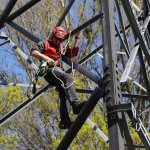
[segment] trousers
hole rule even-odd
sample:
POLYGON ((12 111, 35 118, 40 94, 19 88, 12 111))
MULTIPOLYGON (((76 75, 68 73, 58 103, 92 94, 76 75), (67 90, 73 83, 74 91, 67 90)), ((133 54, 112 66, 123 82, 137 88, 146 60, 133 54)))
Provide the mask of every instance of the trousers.
POLYGON ((73 81, 73 80, 67 73, 63 71, 63 69, 57 66, 53 67, 49 69, 48 70, 45 76, 44 77, 47 82, 51 85, 55 87, 59 94, 60 102, 60 116, 61 120, 71 119, 70 118, 68 112, 67 104, 66 101, 68 100, 70 104, 71 105, 77 101, 78 100, 75 88, 73 84, 72 85, 73 81))

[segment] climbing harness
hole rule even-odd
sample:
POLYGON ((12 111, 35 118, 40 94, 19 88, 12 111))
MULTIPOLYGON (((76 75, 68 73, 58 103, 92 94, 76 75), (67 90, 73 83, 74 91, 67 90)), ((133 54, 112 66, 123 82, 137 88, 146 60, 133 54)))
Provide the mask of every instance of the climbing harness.
POLYGON ((30 95, 29 90, 31 87, 31 85, 33 85, 32 92, 33 96, 36 92, 36 84, 38 80, 38 78, 39 77, 35 76, 30 83, 30 84, 27 90, 27 97, 30 98, 30 95))
POLYGON ((48 69, 50 66, 48 62, 49 61, 43 60, 42 60, 39 66, 39 68, 35 75, 36 76, 40 76, 41 77, 45 76, 48 70, 48 69))
POLYGON ((30 97, 29 90, 31 87, 31 85, 33 85, 32 92, 32 94, 35 94, 36 92, 36 84, 38 80, 39 75, 41 77, 45 76, 49 68, 53 67, 53 65, 51 65, 47 62, 49 61, 43 60, 42 60, 39 66, 39 68, 35 74, 35 76, 34 77, 30 83, 30 84, 27 90, 27 96, 30 97))
MULTIPOLYGON (((55 66, 54 67, 52 70, 52 72, 56 79, 57 78, 61 83, 63 84, 61 84, 64 89, 66 89, 73 85, 75 81, 75 76, 74 78, 75 70, 73 68, 73 59, 71 56, 70 60, 71 58, 71 67, 73 75, 73 81, 69 86, 65 87, 64 83, 61 79, 56 76, 54 72, 55 66)), ((63 52, 60 54, 65 55, 68 48, 69 50, 70 48, 71 54, 72 57, 72 49, 69 45, 71 36, 71 32, 69 32, 69 35, 67 43, 65 44, 63 52)))

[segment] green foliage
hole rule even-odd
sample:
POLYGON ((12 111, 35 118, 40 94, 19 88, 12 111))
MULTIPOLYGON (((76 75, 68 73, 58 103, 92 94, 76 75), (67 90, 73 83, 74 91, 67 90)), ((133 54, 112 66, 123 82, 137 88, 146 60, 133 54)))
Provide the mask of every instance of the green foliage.
POLYGON ((137 133, 134 128, 130 128, 130 133, 133 140, 133 143, 136 145, 140 145, 141 143, 141 141, 137 133))
POLYGON ((24 98, 24 95, 22 89, 20 87, 16 87, 11 86, 7 87, 4 87, 0 88, 0 110, 4 110, 3 111, 4 114, 8 112, 9 111, 14 108, 22 102, 24 98))
MULTIPOLYGON (((19 87, 14 87, 8 86, 10 87, 4 87, 0 88, 0 116, 2 117, 13 109, 19 104, 22 102, 23 98, 23 92, 21 88, 19 87)), ((0 128, 0 148, 2 149, 9 150, 15 148, 17 145, 17 136, 16 132, 11 132, 10 128, 8 127, 10 127, 10 123, 6 123, 6 125, 2 125, 0 128)))
MULTIPOLYGON (((0 149, 3 150, 8 150, 13 149, 17 146, 16 137, 17 139, 16 135, 12 135, 11 137, 4 134, 1 134, 0 139, 0 149)), ((1 129, 0 128, 0 133, 2 133, 1 129)))
MULTIPOLYGON (((83 150, 90 149, 95 150, 99 149, 102 150, 106 149, 107 150, 108 148, 108 144, 106 144, 104 140, 94 131, 93 130, 89 124, 85 123, 82 127, 78 134, 74 140, 71 145, 71 150, 78 150, 82 149, 83 150)), ((106 121, 104 119, 99 113, 100 113, 99 110, 95 109, 94 110, 90 116, 90 120, 91 118, 92 122, 94 122, 96 126, 102 130, 104 134, 108 136, 106 121)))
MULTIPOLYGON (((11 147, 13 149, 18 148, 23 145, 26 147, 34 149, 36 148, 51 149, 55 149, 60 142, 63 137, 65 133, 58 128, 59 118, 59 107, 58 96, 55 90, 51 89, 45 93, 37 100, 30 105, 15 116, 9 121, 4 124, 6 125, 2 127, 0 132, 2 136, 0 139, 1 147, 4 147, 6 149, 11 147)), ((89 148, 94 150, 98 147, 103 147, 107 149, 108 145, 104 144, 104 141, 93 131, 89 125, 85 123, 85 124, 80 131, 78 135, 75 139, 71 146, 71 149, 85 149, 89 148), (89 146, 89 142, 90 144, 92 146, 89 146)), ((24 89, 17 87, 12 87, 4 87, 0 89, 1 103, 1 116, 9 112, 14 108, 16 108, 21 103, 27 99, 24 97, 25 93, 24 89), (7 101, 7 106, 6 104, 7 101)), ((106 135, 107 134, 106 125, 105 120, 104 122, 103 116, 99 115, 99 110, 95 109, 91 116, 92 121, 96 123, 98 127, 100 127, 106 135)), ((77 88, 88 88, 88 87, 81 78, 77 78, 75 83, 77 88)), ((79 99, 81 99, 85 96, 79 94, 79 99)), ((76 117, 71 113, 73 121, 76 117)), ((88 98, 88 96, 85 97, 88 98)))

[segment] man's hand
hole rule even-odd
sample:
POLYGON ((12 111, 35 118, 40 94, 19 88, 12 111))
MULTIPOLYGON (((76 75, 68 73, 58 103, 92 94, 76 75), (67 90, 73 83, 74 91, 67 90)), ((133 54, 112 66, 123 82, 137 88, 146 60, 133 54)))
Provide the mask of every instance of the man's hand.
POLYGON ((54 60, 45 55, 41 53, 37 50, 34 50, 31 54, 32 56, 41 60, 46 60, 47 61, 49 65, 54 66, 55 64, 54 60))
POLYGON ((48 60, 47 61, 50 66, 54 66, 55 65, 55 61, 52 59, 48 57, 48 60))

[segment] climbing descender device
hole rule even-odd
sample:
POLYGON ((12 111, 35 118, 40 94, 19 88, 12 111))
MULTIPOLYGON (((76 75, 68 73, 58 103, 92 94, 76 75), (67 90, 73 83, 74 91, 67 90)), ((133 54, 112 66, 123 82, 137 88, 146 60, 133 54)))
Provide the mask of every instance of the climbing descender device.
POLYGON ((41 77, 45 76, 48 70, 48 68, 51 66, 47 63, 49 62, 45 60, 42 60, 39 66, 39 68, 35 76, 40 76, 41 77))

